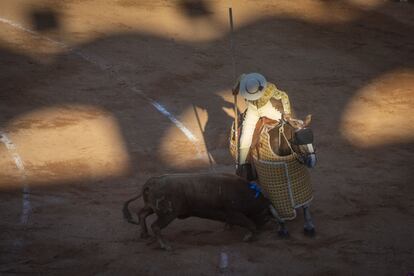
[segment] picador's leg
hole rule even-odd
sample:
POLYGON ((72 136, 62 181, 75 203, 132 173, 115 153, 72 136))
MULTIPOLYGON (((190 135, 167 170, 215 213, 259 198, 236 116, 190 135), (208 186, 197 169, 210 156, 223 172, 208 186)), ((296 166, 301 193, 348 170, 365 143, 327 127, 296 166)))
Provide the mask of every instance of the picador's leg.
POLYGON ((315 234, 315 228, 310 212, 310 206, 311 205, 307 204, 303 206, 304 218, 305 222, 304 227, 304 234, 308 236, 314 236, 315 234))
POLYGON ((145 239, 149 237, 146 221, 147 216, 148 216, 154 213, 152 208, 148 207, 150 206, 144 206, 138 213, 139 221, 141 228, 141 238, 145 239))
POLYGON ((289 235, 288 229, 287 229, 285 221, 282 219, 281 219, 273 205, 269 205, 269 208, 271 213, 276 220, 279 225, 278 235, 281 237, 288 237, 289 235))
POLYGON ((168 213, 158 215, 157 219, 151 226, 152 229, 162 249, 168 250, 168 251, 172 249, 170 245, 164 240, 161 234, 161 229, 165 228, 168 224, 172 222, 176 217, 177 216, 173 213, 170 212, 168 213))
POLYGON ((247 242, 252 240, 253 237, 255 232, 257 232, 257 230, 256 226, 252 220, 251 220, 246 216, 243 213, 231 211, 226 213, 227 219, 227 223, 231 225, 238 225, 246 228, 250 231, 244 236, 243 241, 247 242))

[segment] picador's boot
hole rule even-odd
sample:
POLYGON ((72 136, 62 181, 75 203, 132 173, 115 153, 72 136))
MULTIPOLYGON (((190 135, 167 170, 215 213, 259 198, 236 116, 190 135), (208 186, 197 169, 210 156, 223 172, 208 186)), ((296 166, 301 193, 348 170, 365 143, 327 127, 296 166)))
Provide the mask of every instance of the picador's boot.
POLYGON ((257 176, 251 165, 252 164, 246 163, 245 164, 239 165, 236 171, 236 175, 237 175, 248 180, 248 181, 252 181, 257 179, 257 176))

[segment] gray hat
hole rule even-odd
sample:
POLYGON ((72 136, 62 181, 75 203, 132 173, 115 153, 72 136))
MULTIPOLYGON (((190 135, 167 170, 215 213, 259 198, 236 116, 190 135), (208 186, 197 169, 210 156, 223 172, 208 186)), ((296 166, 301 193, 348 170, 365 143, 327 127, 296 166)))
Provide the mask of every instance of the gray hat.
POLYGON ((264 94, 266 86, 267 86, 267 82, 264 76, 258 73, 250 73, 243 76, 242 77, 240 81, 240 85, 239 89, 240 95, 246 99, 247 100, 253 101, 258 99, 264 94))

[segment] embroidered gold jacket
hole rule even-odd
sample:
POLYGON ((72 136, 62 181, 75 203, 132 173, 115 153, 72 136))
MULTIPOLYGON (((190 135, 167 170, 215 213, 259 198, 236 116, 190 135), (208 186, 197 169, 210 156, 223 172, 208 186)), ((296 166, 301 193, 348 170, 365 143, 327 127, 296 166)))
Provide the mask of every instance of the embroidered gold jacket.
POLYGON ((284 114, 290 114, 291 110, 289 98, 286 92, 283 91, 278 89, 273 83, 268 83, 264 93, 262 97, 257 100, 251 101, 247 101, 253 104, 258 108, 259 108, 263 107, 266 103, 272 99, 272 98, 276 100, 281 101, 283 109, 284 114))

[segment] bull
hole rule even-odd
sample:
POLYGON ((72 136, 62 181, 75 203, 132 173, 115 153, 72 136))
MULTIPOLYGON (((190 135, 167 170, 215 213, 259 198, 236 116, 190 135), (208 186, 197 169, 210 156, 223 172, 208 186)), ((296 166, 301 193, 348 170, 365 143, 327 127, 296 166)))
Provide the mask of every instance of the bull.
POLYGON ((243 178, 230 174, 222 173, 218 174, 171 174, 150 178, 143 186, 140 194, 126 201, 123 208, 124 217, 128 222, 140 225, 141 229, 141 238, 149 238, 146 221, 146 217, 154 213, 158 216, 151 226, 152 230, 162 249, 171 250, 170 246, 162 236, 161 230, 170 224, 175 218, 184 219, 192 216, 224 222, 229 225, 237 225, 248 229, 248 233, 244 236, 243 241, 250 241, 257 231, 257 227, 265 224, 272 217, 271 202, 262 195, 257 187, 243 178), (138 211, 139 222, 134 221, 128 208, 129 204, 141 197, 144 201, 144 207, 138 211))

